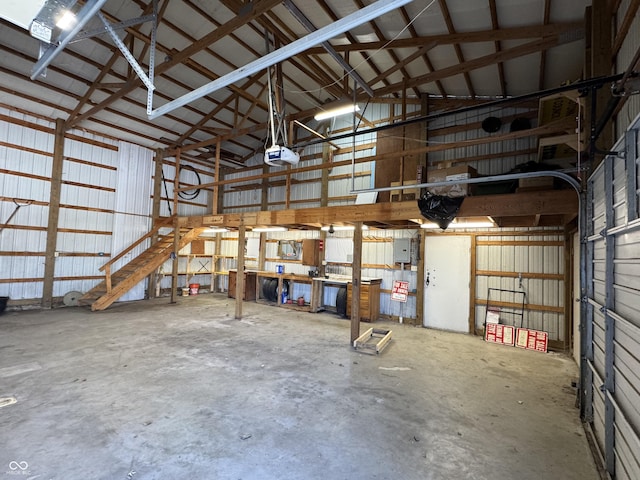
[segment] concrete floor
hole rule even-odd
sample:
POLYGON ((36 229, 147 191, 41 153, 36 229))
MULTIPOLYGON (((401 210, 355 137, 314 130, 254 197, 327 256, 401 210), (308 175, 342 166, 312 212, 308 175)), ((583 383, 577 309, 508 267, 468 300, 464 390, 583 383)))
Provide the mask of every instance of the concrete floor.
POLYGON ((103 312, 91 313, 83 308, 64 308, 51 311, 7 312, 0 318, 0 397, 16 397, 17 403, 0 407, 0 478, 77 479, 461 479, 599 479, 574 404, 576 395, 570 385, 578 371, 570 357, 487 344, 479 338, 381 322, 375 325, 393 328, 394 341, 378 356, 354 352, 349 345, 349 322, 327 313, 311 314, 245 302, 243 320, 234 320, 234 303, 223 296, 209 294, 179 299, 179 305, 168 305, 168 299, 118 304, 103 312))

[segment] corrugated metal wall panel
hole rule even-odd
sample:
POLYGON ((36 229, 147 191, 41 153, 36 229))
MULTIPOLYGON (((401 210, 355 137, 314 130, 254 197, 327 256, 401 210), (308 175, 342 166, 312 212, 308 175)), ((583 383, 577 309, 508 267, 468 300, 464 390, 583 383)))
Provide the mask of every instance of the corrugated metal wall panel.
MULTIPOLYGON (((548 233, 526 229, 516 230, 504 228, 504 232, 522 232, 522 235, 477 235, 476 269, 480 271, 505 272, 505 275, 476 275, 476 300, 487 300, 489 288, 506 290, 500 293, 500 298, 495 300, 520 304, 523 297, 519 294, 506 291, 525 292, 526 305, 537 305, 563 310, 565 302, 565 282, 556 278, 526 278, 530 275, 540 274, 564 275, 564 245, 545 245, 538 242, 564 242, 564 235, 553 229, 548 229, 548 233), (531 242, 531 245, 509 244, 513 242, 531 242), (504 242, 504 245, 482 244, 488 242, 504 242), (519 273, 523 275, 521 279, 515 276, 519 273)), ((523 326, 548 332, 550 340, 565 342, 567 335, 564 313, 553 311, 542 311, 526 308, 522 318, 516 315, 505 317, 504 322, 520 326, 520 320, 523 326)), ((476 328, 482 329, 485 320, 486 306, 476 306, 476 328)))
MULTIPOLYGON (((44 257, 36 254, 43 254, 46 247, 46 232, 50 186, 49 178, 52 164, 53 137, 52 132, 40 131, 5 120, 0 120, 0 132, 6 145, 0 151, 0 168, 8 171, 0 176, 0 196, 4 198, 0 203, 0 223, 5 223, 14 212, 16 213, 9 223, 0 233, 0 249, 5 253, 17 252, 16 254, 0 257, 0 295, 9 297, 14 300, 42 297, 42 282, 25 282, 18 279, 42 278, 44 274, 44 257), (43 178, 29 178, 32 174, 43 178), (25 252, 30 255, 19 255, 19 252, 25 252), (28 206, 29 201, 36 203, 28 206), (12 199, 17 199, 16 205, 12 199)), ((34 119, 21 113, 0 108, 0 113, 9 118, 14 118, 20 122, 36 123, 34 119)), ((53 128, 50 123, 46 127, 53 128)))
POLYGON ((626 194, 627 178, 624 158, 614 157, 615 158, 608 160, 613 162, 613 176, 614 178, 613 187, 614 226, 626 225, 627 221, 627 211, 626 194))
MULTIPOLYGON (((429 152, 429 162, 433 165, 446 161, 460 161, 479 156, 492 154, 494 157, 468 163, 484 175, 491 175, 504 173, 509 171, 519 164, 535 159, 535 154, 527 154, 507 156, 500 158, 495 155, 500 153, 522 151, 537 148, 536 138, 526 138, 469 146, 463 146, 438 152, 429 152)), ((442 117, 429 122, 429 129, 433 130, 460 125, 475 123, 480 123, 488 117, 498 115, 502 117, 528 113, 527 109, 505 108, 498 113, 490 109, 483 109, 442 117)), ((476 128, 460 132, 438 135, 435 131, 429 135, 429 142, 433 144, 457 142, 461 143, 490 135, 476 128)), ((511 125, 506 122, 496 134, 508 133, 511 125)))
MULTIPOLYGON (((637 38, 640 38, 640 17, 636 14, 629 30, 616 57, 615 73, 623 73, 628 69, 636 53, 638 46, 637 38)), ((633 121, 640 113, 640 98, 637 94, 626 97, 626 101, 620 112, 615 118, 616 131, 619 135, 626 131, 629 126, 634 123, 633 121)), ((616 20, 616 25, 621 25, 628 10, 630 4, 629 0, 621 2, 616 20)))

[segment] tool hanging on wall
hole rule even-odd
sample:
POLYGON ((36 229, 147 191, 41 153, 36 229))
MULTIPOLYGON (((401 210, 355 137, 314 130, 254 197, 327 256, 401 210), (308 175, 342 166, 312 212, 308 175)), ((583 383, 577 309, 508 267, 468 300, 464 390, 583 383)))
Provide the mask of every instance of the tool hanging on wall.
POLYGON ((4 229, 6 225, 8 225, 17 213, 20 208, 24 206, 28 206, 32 204, 34 200, 29 200, 25 201, 14 198, 13 201, 16 206, 14 210, 0 228, 0 232, 1 234, 4 229), (18 203, 22 201, 23 202, 22 204, 18 203))

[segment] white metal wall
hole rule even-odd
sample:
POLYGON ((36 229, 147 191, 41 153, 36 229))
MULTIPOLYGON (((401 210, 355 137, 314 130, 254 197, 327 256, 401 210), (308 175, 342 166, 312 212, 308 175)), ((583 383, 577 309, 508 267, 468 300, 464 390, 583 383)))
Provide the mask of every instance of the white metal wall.
MULTIPOLYGON (((120 249, 148 231, 151 217, 152 151, 134 145, 82 131, 73 130, 65 134, 65 141, 54 277, 53 297, 61 297, 70 291, 86 292, 104 277, 99 268, 120 249)), ((12 301, 40 301, 43 292, 44 256, 46 249, 54 136, 54 123, 6 109, 0 109, 0 222, 3 226, 0 237, 0 296, 9 296, 12 301), (18 205, 22 206, 7 225, 7 221, 18 205)), ((139 292, 133 297, 141 298, 139 292)))
MULTIPOLYGON (((336 166, 329 171, 328 206, 353 204, 356 196, 350 192, 354 190, 372 188, 375 175, 375 161, 351 164, 351 160, 375 156, 376 152, 376 133, 369 133, 350 138, 339 139, 332 142, 333 162, 349 161, 348 165, 336 166), (350 178, 353 171, 355 179, 350 178)), ((224 213, 234 213, 261 210, 261 185, 256 179, 224 185, 224 213), (236 188, 249 185, 254 187, 251 189, 236 188)), ((321 170, 294 173, 291 175, 290 208, 302 208, 319 207, 321 203, 321 170)), ((276 210, 286 208, 286 187, 285 182, 287 167, 269 167, 269 173, 283 173, 261 180, 269 185, 268 198, 269 208, 276 210)), ((370 104, 361 114, 376 125, 381 125, 401 119, 400 107, 386 104, 370 104)), ((353 130, 353 117, 346 115, 319 123, 311 121, 309 126, 317 131, 328 129, 329 134, 339 135, 353 130)), ((300 166, 307 167, 322 164, 323 144, 313 144, 300 149, 301 160, 300 166)), ((263 156, 258 154, 248 163, 254 167, 225 175, 225 180, 237 180, 263 174, 263 156)), ((413 115, 420 109, 419 105, 408 105, 406 115, 413 115)), ((315 136, 304 137, 304 142, 318 140, 315 136)), ((307 131, 301 128, 297 131, 301 135, 308 135, 307 131)), ((364 124, 360 123, 358 128, 362 129, 364 124)))
MULTIPOLYGON (((484 303, 487 299, 489 288, 521 292, 525 293, 525 309, 522 321, 524 327, 548 332, 550 341, 565 342, 568 333, 565 327, 564 309, 565 305, 565 248, 563 231, 548 227, 532 229, 501 229, 505 236, 479 234, 476 238, 476 268, 478 272, 476 279, 476 328, 481 330, 485 319, 486 307, 484 303), (519 234, 509 235, 515 232, 519 234)), ((520 294, 506 292, 499 298, 492 299, 505 302, 518 303, 522 301, 520 294)), ((520 326, 520 318, 513 316, 504 319, 505 323, 520 326)))
POLYGON ((584 273, 582 368, 582 416, 591 424, 608 472, 614 479, 640 479, 640 331, 640 219, 638 213, 638 143, 640 128, 640 118, 637 118, 613 150, 624 155, 606 157, 589 179, 585 209, 586 229, 583 235, 586 261, 584 273))
MULTIPOLYGON (((479 124, 488 117, 493 116, 504 117, 529 114, 529 109, 504 108, 497 111, 489 109, 477 109, 472 111, 441 117, 429 122, 429 143, 435 145, 446 143, 455 143, 462 146, 437 152, 429 152, 429 165, 436 165, 442 162, 464 161, 477 170, 480 175, 495 175, 509 172, 515 166, 536 158, 537 153, 525 153, 533 149, 537 151, 537 138, 530 137, 476 145, 464 146, 464 142, 493 135, 508 133, 511 125, 507 123, 502 125, 500 130, 494 134, 485 133, 481 128, 467 129, 459 132, 439 135, 437 131, 444 128, 475 123, 479 124), (502 157, 497 155, 505 152, 524 152, 521 154, 502 157), (468 161, 479 156, 487 156, 481 160, 468 161)), ((535 127, 535 119, 531 119, 531 124, 535 127)))

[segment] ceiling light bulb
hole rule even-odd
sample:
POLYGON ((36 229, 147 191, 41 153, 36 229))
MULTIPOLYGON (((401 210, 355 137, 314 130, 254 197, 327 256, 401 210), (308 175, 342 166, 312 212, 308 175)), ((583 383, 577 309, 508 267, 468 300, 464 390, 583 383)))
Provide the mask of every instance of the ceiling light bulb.
POLYGON ((255 232, 282 232, 287 231, 287 227, 282 227, 274 226, 272 227, 261 227, 253 228, 252 231, 255 232))
POLYGON ((75 25, 76 21, 76 17, 70 10, 65 10, 62 15, 56 23, 57 27, 63 30, 69 30, 75 25))
POLYGON ((318 121, 350 113, 356 112, 360 110, 359 106, 356 104, 348 104, 346 105, 342 105, 335 108, 331 108, 320 112, 315 115, 314 119, 318 121))

